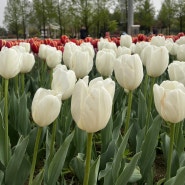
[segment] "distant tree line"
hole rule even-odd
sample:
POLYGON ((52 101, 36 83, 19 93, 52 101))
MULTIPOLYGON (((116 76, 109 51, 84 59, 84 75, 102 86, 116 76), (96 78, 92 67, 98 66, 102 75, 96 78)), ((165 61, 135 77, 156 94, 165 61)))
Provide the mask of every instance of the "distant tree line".
MULTIPOLYGON (((4 28, 0 28, 0 35, 14 35, 18 38, 24 38, 37 36, 50 37, 54 37, 52 29, 56 29, 55 37, 58 37, 63 34, 66 34, 72 37, 78 37, 80 29, 82 26, 86 28, 87 34, 93 37, 97 37, 104 36, 106 32, 110 32, 111 35, 118 35, 123 32, 127 32, 128 6, 128 0, 8 0, 4 13, 4 23, 6 30, 4 28), (47 29, 47 35, 45 34, 47 29)), ((155 33, 174 34, 185 31, 185 0, 164 0, 160 11, 155 13, 155 9, 150 0, 134 0, 134 24, 140 25, 140 32, 146 34, 155 33)))

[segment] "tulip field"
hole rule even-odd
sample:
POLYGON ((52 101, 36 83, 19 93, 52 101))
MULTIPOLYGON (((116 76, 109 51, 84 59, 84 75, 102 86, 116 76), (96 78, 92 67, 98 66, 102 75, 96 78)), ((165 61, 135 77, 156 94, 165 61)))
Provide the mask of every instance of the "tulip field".
POLYGON ((185 33, 180 33, 176 35, 154 35, 148 36, 141 34, 133 37, 129 35, 123 35, 116 37, 72 39, 65 35, 58 39, 46 39, 32 38, 25 40, 0 40, 0 185, 145 185, 185 185, 185 88, 185 33))

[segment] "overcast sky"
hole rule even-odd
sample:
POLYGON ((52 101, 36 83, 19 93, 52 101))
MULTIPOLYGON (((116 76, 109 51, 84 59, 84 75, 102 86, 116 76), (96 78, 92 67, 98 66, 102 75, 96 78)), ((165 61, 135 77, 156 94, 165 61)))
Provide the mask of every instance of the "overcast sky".
POLYGON ((0 0, 0 27, 3 27, 4 11, 4 7, 6 6, 6 1, 8 0, 0 0))
MULTIPOLYGON (((4 11, 4 8, 6 5, 7 0, 0 0, 0 27, 3 27, 4 11)), ((160 9, 161 5, 161 2, 162 4, 163 0, 151 0, 151 1, 154 5, 156 9, 156 11, 160 9)))

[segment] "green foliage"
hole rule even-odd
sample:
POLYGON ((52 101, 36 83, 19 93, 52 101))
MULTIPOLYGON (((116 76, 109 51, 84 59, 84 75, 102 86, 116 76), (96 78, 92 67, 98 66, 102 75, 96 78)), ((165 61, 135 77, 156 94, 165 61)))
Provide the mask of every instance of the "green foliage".
MULTIPOLYGON (((126 133, 124 133, 125 117, 127 110, 127 96, 123 89, 116 83, 116 89, 113 103, 112 114, 106 127, 100 131, 94 134, 91 165, 90 172, 90 181, 89 185, 108 185, 145 184, 143 183, 152 184, 179 185, 184 184, 185 162, 185 153, 184 122, 176 124, 172 164, 171 178, 167 181, 164 173, 162 179, 155 180, 156 172, 155 170, 157 155, 163 155, 165 165, 168 157, 170 139, 168 126, 157 113, 154 106, 150 113, 151 117, 148 129, 146 129, 146 117, 148 109, 148 91, 144 94, 144 84, 133 92, 133 101, 130 120, 130 127, 126 133)), ((25 81, 26 85, 25 92, 21 94, 19 91, 16 91, 14 80, 11 80, 9 90, 9 134, 10 146, 9 151, 10 155, 10 159, 6 167, 4 153, 5 144, 4 137, 5 133, 4 128, 4 101, 3 92, 1 92, 0 107, 0 184, 5 185, 22 185, 27 183, 30 170, 37 131, 37 127, 33 122, 31 115, 31 104, 34 94, 39 87, 50 88, 50 82, 48 73, 52 73, 42 61, 36 57, 36 64, 33 71, 26 75, 25 81)), ((50 148, 52 136, 52 128, 53 124, 44 128, 39 145, 38 159, 36 165, 36 169, 33 182, 33 185, 78 184, 82 184, 84 176, 85 156, 87 133, 79 129, 73 120, 70 109, 71 107, 71 99, 63 101, 61 111, 56 121, 56 136, 52 155, 50 148)), ((95 68, 90 77, 92 79, 97 76, 95 68)), ((166 79, 166 74, 160 80, 166 79)))

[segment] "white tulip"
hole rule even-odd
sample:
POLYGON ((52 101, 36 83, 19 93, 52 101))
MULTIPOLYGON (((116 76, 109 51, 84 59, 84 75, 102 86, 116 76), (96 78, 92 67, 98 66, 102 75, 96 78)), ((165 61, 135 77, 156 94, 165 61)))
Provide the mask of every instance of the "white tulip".
POLYGON ((179 45, 177 48, 177 60, 181 61, 185 61, 185 44, 181 44, 183 45, 179 45))
POLYGON ((74 71, 77 78, 82 78, 87 75, 88 75, 91 70, 92 70, 93 64, 93 59, 90 55, 88 51, 83 51, 79 49, 75 50, 72 54, 71 60, 71 64, 70 69, 74 71))
POLYGON ((120 40, 120 46, 126 46, 124 47, 130 48, 130 47, 132 43, 132 39, 131 35, 126 35, 128 34, 124 35, 121 35, 120 40))
POLYGON ((123 46, 118 46, 117 53, 117 57, 118 57, 124 54, 130 54, 130 56, 132 52, 131 49, 124 46, 122 47, 123 46))
POLYGON ((115 90, 115 82, 108 78, 104 81, 101 77, 99 78, 94 79, 88 84, 88 77, 83 78, 85 79, 81 79, 76 83, 75 88, 72 95, 71 108, 72 117, 80 129, 84 130, 89 133, 93 133, 98 131, 104 128, 107 124, 109 120, 111 115, 112 109, 113 98, 115 90))
POLYGON ((185 118, 185 111, 184 107, 185 103, 185 88, 183 84, 179 82, 175 81, 163 81, 160 85, 156 84, 153 87, 154 100, 155 106, 160 116, 166 121, 172 123, 177 123, 181 121, 185 118))
POLYGON ((51 85, 51 89, 57 91, 57 92, 62 94, 62 100, 65 100, 71 97, 76 81, 77 80, 75 75, 74 71, 70 70, 69 71, 65 65, 60 65, 60 64, 56 66, 53 71, 53 77, 51 85))
POLYGON ((23 53, 22 56, 22 61, 20 71, 22 73, 27 73, 31 71, 35 63, 35 58, 33 54, 26 52, 27 53, 23 53))
POLYGON ((53 68, 57 66, 56 65, 60 64, 62 61, 62 52, 59 50, 51 50, 51 51, 47 53, 46 60, 47 65, 49 68, 53 68))
POLYGON ((142 82, 143 76, 143 66, 140 58, 138 54, 130 55, 126 54, 117 58, 116 62, 115 63, 114 70, 116 79, 120 85, 121 86, 126 90, 133 90, 137 88, 140 84, 142 82))
POLYGON ((95 60, 97 70, 102 76, 107 77, 111 76, 114 68, 114 64, 116 59, 116 55, 114 51, 115 50, 109 49, 105 49, 105 48, 103 49, 98 51, 96 57, 96 62, 95 60))
POLYGON ((141 56, 142 61, 145 63, 147 74, 152 77, 157 77, 163 74, 167 68, 169 63, 169 54, 167 48, 164 46, 159 47, 150 45, 145 48, 142 53, 141 56))
POLYGON ((93 47, 91 43, 87 42, 82 42, 84 43, 80 44, 80 46, 82 49, 83 50, 88 51, 91 57, 94 58, 95 54, 94 48, 93 47))
POLYGON ((25 51, 29 53, 31 48, 30 45, 30 43, 24 42, 20 42, 19 45, 25 48, 25 51))
POLYGON ((58 116, 60 112, 61 106, 61 94, 57 94, 56 91, 39 88, 36 92, 33 99, 32 104, 31 111, 32 109, 32 117, 35 123, 41 127, 47 126, 51 124, 58 116))
POLYGON ((160 46, 165 46, 165 37, 163 36, 153 36, 151 39, 150 43, 152 44, 150 45, 154 45, 159 47, 160 46))
POLYGON ((179 44, 177 45, 181 45, 185 44, 185 36, 181 36, 180 38, 175 41, 175 43, 179 44))
POLYGON ((6 79, 9 79, 15 77, 20 71, 22 57, 21 53, 16 51, 15 49, 9 48, 5 48, 1 51, 0 52, 0 75, 6 79))
POLYGON ((173 81, 177 81, 183 83, 185 86, 185 62, 175 61, 174 61, 170 64, 169 64, 168 68, 168 72, 170 80, 173 81))
POLYGON ((63 57, 63 61, 66 66, 70 68, 71 64, 71 60, 72 54, 76 49, 79 49, 79 45, 78 47, 75 43, 71 42, 69 42, 65 44, 64 48, 63 57))

